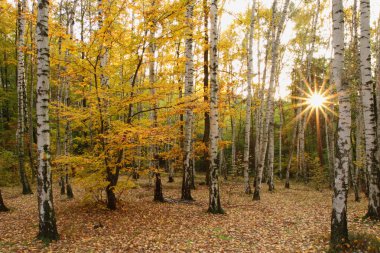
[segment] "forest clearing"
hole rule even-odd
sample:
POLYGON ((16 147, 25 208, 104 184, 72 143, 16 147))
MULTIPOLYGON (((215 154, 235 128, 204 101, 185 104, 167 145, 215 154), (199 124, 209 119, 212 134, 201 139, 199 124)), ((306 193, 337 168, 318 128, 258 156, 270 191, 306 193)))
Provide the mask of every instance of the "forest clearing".
MULTIPOLYGON (((148 187, 147 180, 141 181, 142 187, 130 190, 123 194, 119 210, 111 213, 100 205, 94 206, 78 200, 63 199, 57 191, 54 197, 57 216, 57 224, 61 229, 60 240, 47 246, 35 239, 35 231, 38 223, 34 218, 37 214, 34 195, 21 196, 17 193, 19 189, 9 188, 3 189, 10 206, 16 207, 11 213, 0 216, 0 223, 6 225, 0 227, 2 239, 0 246, 1 252, 327 252, 329 245, 331 198, 331 191, 327 190, 319 191, 297 183, 290 189, 279 186, 275 192, 263 191, 264 202, 253 202, 240 189, 241 182, 222 182, 222 200, 227 214, 214 216, 207 213, 207 197, 208 191, 206 186, 197 186, 197 190, 193 191, 195 202, 180 202, 180 178, 175 178, 175 183, 164 183, 164 193, 168 203, 157 203, 152 201, 152 187, 148 187)), ((351 207, 348 214, 349 230, 354 234, 377 235, 380 240, 380 225, 362 218, 366 211, 366 203, 356 203, 351 193, 347 204, 351 207)), ((380 252, 379 244, 367 244, 367 252, 380 252)), ((76 187, 77 191, 80 199, 80 188, 76 187)))
POLYGON ((330 252, 380 252, 380 0, 0 0, 0 252, 330 252))

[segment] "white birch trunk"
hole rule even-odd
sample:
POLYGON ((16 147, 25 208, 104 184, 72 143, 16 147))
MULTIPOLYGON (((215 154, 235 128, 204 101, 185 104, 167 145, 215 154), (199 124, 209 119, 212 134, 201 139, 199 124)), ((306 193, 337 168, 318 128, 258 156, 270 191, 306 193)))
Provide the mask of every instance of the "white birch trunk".
POLYGON ((217 29, 218 21, 218 0, 211 0, 210 13, 211 26, 210 29, 210 116, 210 133, 209 148, 210 168, 209 172, 210 177, 209 194, 209 207, 208 212, 216 214, 219 213, 224 213, 220 201, 219 185, 218 156, 219 127, 219 112, 218 108, 219 98, 219 86, 217 78, 218 76, 218 27, 217 29))
POLYGON ((251 122, 252 91, 253 66, 253 52, 254 30, 255 19, 256 5, 256 0, 253 0, 249 32, 248 47, 248 51, 247 70, 248 68, 247 77, 247 90, 246 109, 246 113, 244 147, 243 165, 244 171, 244 188, 246 194, 251 194, 251 189, 249 179, 249 171, 250 149, 251 122))
POLYGON ((380 219, 380 200, 379 177, 379 173, 380 167, 377 155, 378 150, 377 127, 374 96, 373 83, 371 69, 371 58, 370 35, 370 0, 360 0, 360 29, 361 27, 360 48, 361 72, 363 113, 364 119, 365 144, 366 148, 366 165, 369 177, 369 200, 368 211, 366 215, 368 218, 380 219))
POLYGON ((235 176, 237 172, 236 163, 236 120, 234 119, 234 115, 231 115, 231 129, 232 133, 231 148, 231 172, 233 176, 235 176))
MULTIPOLYGON (((186 200, 193 200, 191 195, 192 177, 194 167, 193 160, 192 136, 193 130, 193 111, 192 106, 189 101, 187 101, 188 105, 186 109, 185 125, 184 134, 184 161, 182 189, 182 194, 181 199, 186 200)), ((187 99, 193 95, 194 89, 194 83, 193 42, 193 12, 194 6, 191 0, 187 7, 186 13, 187 37, 185 43, 186 66, 185 69, 185 94, 184 94, 187 99)))
POLYGON ((348 85, 342 81, 342 77, 344 64, 344 28, 343 5, 342 0, 333 0, 332 12, 333 22, 333 46, 334 50, 333 69, 333 83, 336 85, 339 96, 339 118, 337 136, 338 134, 337 147, 337 154, 334 167, 335 175, 332 213, 331 224, 331 244, 335 247, 340 244, 348 241, 347 216, 347 202, 349 163, 349 155, 351 151, 351 113, 350 94, 348 85))
POLYGON ((22 191, 23 194, 33 194, 25 171, 25 141, 24 143, 25 134, 27 113, 26 90, 25 67, 25 57, 24 53, 25 47, 25 27, 26 19, 25 21, 26 4, 26 0, 18 0, 18 31, 17 54, 17 84, 18 106, 18 116, 16 138, 17 136, 17 145, 19 165, 19 171, 20 181, 22 185, 23 190, 22 191))
MULTIPOLYGON (((100 78, 101 83, 102 87, 109 87, 109 79, 105 72, 104 68, 107 66, 108 62, 109 54, 108 47, 104 47, 103 44, 100 49, 101 50, 100 55, 100 69, 102 70, 100 78)), ((103 2, 109 0, 98 0, 98 30, 102 32, 103 25, 104 7, 103 2)), ((102 44, 105 41, 101 41, 102 44)), ((105 35, 104 38, 106 37, 105 35)))
MULTIPOLYGON (((280 40, 288 10, 290 0, 286 0, 282 12, 281 19, 278 24, 277 31, 274 35, 274 39, 272 42, 272 60, 271 73, 266 104, 266 116, 263 134, 263 141, 261 147, 260 157, 258 163, 257 172, 255 182, 255 189, 253 197, 254 200, 260 200, 261 185, 265 160, 269 138, 269 131, 272 124, 273 126, 274 100, 274 88, 276 76, 277 62, 279 54, 279 50, 280 40)), ((274 1, 274 8, 276 5, 277 0, 274 1)))
POLYGON ((333 187, 333 183, 332 183, 334 175, 334 164, 333 159, 335 159, 331 156, 330 133, 328 123, 327 119, 326 121, 325 119, 325 132, 326 144, 326 148, 328 163, 329 181, 330 186, 331 188, 333 187))
POLYGON ((268 179, 267 184, 268 182, 269 191, 273 191, 274 189, 274 124, 271 124, 270 127, 269 131, 268 152, 268 179))
POLYGON ((36 107, 37 121, 37 137, 38 159, 38 171, 37 175, 38 179, 38 199, 39 221, 39 231, 38 238, 45 240, 57 240, 58 238, 53 200, 52 183, 52 177, 50 159, 51 159, 50 146, 49 106, 49 94, 50 82, 49 78, 50 74, 50 62, 48 30, 48 14, 49 0, 38 0, 37 30, 36 36, 37 42, 37 103, 36 107))
MULTIPOLYGON (((272 42, 276 39, 274 38, 275 30, 274 32, 275 27, 274 23, 275 17, 277 10, 277 1, 274 1, 272 5, 272 19, 270 25, 270 29, 267 30, 266 37, 267 42, 266 46, 266 50, 264 64, 264 69, 263 74, 262 83, 260 83, 260 89, 258 95, 258 100, 260 101, 259 112, 256 116, 257 117, 256 130, 255 153, 255 177, 257 174, 258 166, 261 155, 262 148, 263 142, 264 129, 265 111, 263 111, 267 109, 264 102, 265 94, 265 90, 267 78, 267 74, 269 55, 271 50, 272 42)), ((255 182, 256 184, 256 179, 255 182)))
POLYGON ((282 137, 283 127, 284 117, 283 110, 282 99, 280 99, 279 104, 279 112, 280 116, 279 133, 279 166, 278 164, 279 176, 281 180, 282 178, 282 137))

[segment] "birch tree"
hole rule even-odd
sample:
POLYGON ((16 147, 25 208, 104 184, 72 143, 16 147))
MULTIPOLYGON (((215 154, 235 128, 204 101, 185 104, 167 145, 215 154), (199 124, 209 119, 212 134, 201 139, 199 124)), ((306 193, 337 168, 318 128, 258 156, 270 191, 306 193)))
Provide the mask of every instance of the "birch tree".
POLYGON ((249 179, 250 141, 251 129, 251 117, 252 95, 252 89, 253 67, 253 43, 254 29, 256 5, 256 0, 253 0, 249 32, 248 49, 248 57, 247 66, 248 70, 247 75, 247 88, 246 111, 245 131, 244 146, 243 166, 244 170, 244 186, 246 194, 251 194, 251 189, 249 179))
MULTIPOLYGON (((193 110, 190 104, 186 110, 185 126, 184 147, 184 166, 182 188, 182 194, 181 199, 186 200, 193 200, 191 193, 191 187, 192 171, 194 166, 193 161, 192 135, 193 131, 193 110)), ((194 6, 192 1, 190 0, 187 6, 186 13, 186 23, 187 27, 185 47, 186 64, 185 71, 185 97, 190 98, 194 91, 194 78, 193 74, 194 70, 193 55, 193 23, 192 19, 194 6)))
POLYGON ((283 103, 281 98, 280 98, 278 106, 279 108, 280 123, 279 124, 279 135, 278 139, 279 143, 279 153, 278 158, 279 156, 279 162, 278 166, 279 174, 280 179, 282 179, 282 142, 284 117, 283 106, 282 102, 283 103))
MULTIPOLYGON (((274 34, 274 38, 272 42, 271 49, 272 47, 271 56, 272 60, 271 73, 266 104, 266 114, 265 123, 263 126, 263 141, 261 147, 260 156, 258 162, 255 181, 255 190, 253 196, 253 200, 260 200, 261 185, 265 160, 269 138, 270 125, 274 123, 273 121, 274 105, 274 88, 276 75, 277 63, 279 56, 279 48, 280 40, 288 10, 290 0, 286 0, 284 4, 280 20, 277 26, 277 30, 274 34)), ((275 0, 273 4, 273 10, 276 10, 277 0, 275 0)))
POLYGON ((210 116, 210 139, 209 150, 210 168, 209 172, 210 174, 209 197, 209 207, 208 211, 215 214, 224 213, 220 201, 219 185, 218 156, 219 126, 219 112, 218 108, 219 98, 219 86, 217 78, 218 74, 218 4, 218 0, 211 0, 210 13, 211 26, 210 29, 210 52, 211 50, 210 59, 210 116))
POLYGON ((361 33, 360 42, 361 80, 362 86, 361 88, 364 124, 365 142, 366 164, 369 177, 369 200, 368 211, 366 215, 368 218, 380 219, 380 200, 379 177, 379 173, 380 167, 377 155, 378 150, 377 127, 374 96, 373 84, 371 68, 371 57, 370 34, 370 0, 360 0, 360 29, 361 33))
MULTIPOLYGON (((203 64, 204 76, 203 81, 204 103, 209 105, 209 53, 210 55, 209 48, 209 0, 203 0, 204 35, 204 45, 203 64)), ((210 133, 210 118, 209 111, 206 110, 204 114, 204 129, 203 142, 206 147, 210 146, 209 145, 210 133)), ((206 151, 203 158, 204 162, 204 166, 206 167, 206 183, 208 186, 210 182, 209 173, 210 162, 207 151, 206 151)))
POLYGON ((333 247, 335 247, 343 243, 348 241, 347 214, 347 198, 348 188, 349 158, 351 150, 351 109, 349 89, 348 84, 343 81, 342 78, 344 63, 344 24, 343 5, 342 0, 334 0, 332 7, 333 29, 332 41, 334 50, 333 66, 333 72, 332 79, 337 88, 339 103, 339 114, 337 136, 337 153, 334 168, 335 175, 332 213, 331 224, 331 243, 333 247))
POLYGON ((50 71, 49 39, 48 37, 49 31, 48 24, 49 0, 38 0, 37 28, 36 36, 37 44, 37 102, 36 106, 37 122, 37 138, 38 160, 38 172, 37 170, 38 195, 39 227, 38 239, 40 239, 49 241, 58 239, 58 234, 53 201, 52 184, 50 141, 49 110, 49 93, 50 79, 49 81, 50 71))
POLYGON ((25 18, 26 6, 26 0, 18 0, 18 30, 17 53, 17 86, 18 106, 18 110, 17 133, 16 131, 17 141, 18 158, 19 166, 19 175, 23 190, 22 191, 23 194, 33 194, 25 171, 25 146, 26 122, 27 122, 26 118, 28 114, 26 99, 27 99, 25 71, 25 57, 24 53, 25 47, 25 36, 26 22, 25 18))

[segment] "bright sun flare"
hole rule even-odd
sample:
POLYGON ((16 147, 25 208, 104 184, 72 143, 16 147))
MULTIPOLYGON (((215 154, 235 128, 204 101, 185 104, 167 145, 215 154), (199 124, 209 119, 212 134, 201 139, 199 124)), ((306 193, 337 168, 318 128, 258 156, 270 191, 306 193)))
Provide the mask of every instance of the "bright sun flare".
POLYGON ((295 108, 301 108, 302 110, 296 114, 295 121, 297 121, 305 115, 306 117, 306 125, 314 114, 317 118, 317 125, 319 120, 319 114, 320 112, 327 121, 330 114, 331 115, 337 116, 336 112, 333 109, 334 101, 337 95, 338 94, 332 94, 331 90, 333 86, 326 88, 327 78, 324 78, 322 84, 318 85, 315 79, 314 82, 314 88, 312 88, 310 82, 309 84, 300 72, 300 75, 303 80, 305 89, 302 87, 296 86, 299 92, 297 96, 292 96, 292 98, 296 100, 295 108))
POLYGON ((313 93, 309 98, 307 102, 308 102, 309 105, 315 108, 320 107, 322 107, 326 101, 326 97, 319 93, 313 93))

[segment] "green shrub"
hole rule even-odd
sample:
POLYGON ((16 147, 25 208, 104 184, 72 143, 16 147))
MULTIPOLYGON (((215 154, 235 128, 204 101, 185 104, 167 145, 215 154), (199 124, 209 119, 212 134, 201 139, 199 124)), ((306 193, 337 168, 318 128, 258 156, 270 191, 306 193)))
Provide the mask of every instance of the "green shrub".
POLYGON ((14 185, 18 183, 18 173, 17 169, 18 165, 17 157, 13 152, 1 149, 0 150, 0 186, 9 186, 14 185))

